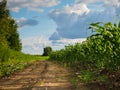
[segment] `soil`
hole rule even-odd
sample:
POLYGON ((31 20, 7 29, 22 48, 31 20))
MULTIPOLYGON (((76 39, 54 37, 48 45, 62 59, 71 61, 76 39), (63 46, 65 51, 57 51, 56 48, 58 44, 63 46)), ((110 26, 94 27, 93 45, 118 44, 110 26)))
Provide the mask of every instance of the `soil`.
POLYGON ((61 66, 50 61, 38 61, 33 64, 27 67, 23 70, 22 71, 18 71, 13 74, 9 77, 0 79, 0 90, 89 90, 89 89, 83 86, 79 87, 82 89, 79 89, 75 88, 73 84, 72 84, 70 80, 71 80, 70 71, 69 73, 68 69, 61 67, 61 66))
MULTIPOLYGON (((81 84, 80 84, 77 86, 71 82, 71 81, 73 77, 71 77, 71 71, 70 73, 69 69, 63 67, 57 64, 50 61, 38 61, 33 64, 32 64, 24 69, 25 70, 15 72, 15 73, 10 76, 9 77, 0 79, 0 90, 96 90, 96 88, 95 86, 89 87, 85 86, 87 85, 81 84)), ((99 88, 97 90, 107 90, 103 88, 99 89, 99 88)))

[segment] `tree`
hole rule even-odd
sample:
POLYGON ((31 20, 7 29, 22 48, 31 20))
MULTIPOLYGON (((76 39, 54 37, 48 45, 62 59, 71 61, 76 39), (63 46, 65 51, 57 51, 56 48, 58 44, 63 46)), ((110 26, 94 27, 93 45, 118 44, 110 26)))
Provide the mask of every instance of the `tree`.
POLYGON ((22 47, 19 37, 19 35, 17 29, 18 27, 16 21, 11 17, 8 9, 7 8, 7 0, 4 0, 0 2, 0 42, 3 42, 1 43, 0 44, 1 46, 6 45, 6 47, 10 47, 8 48, 13 49, 17 51, 20 51, 22 47))
POLYGON ((7 6, 7 0, 4 0, 0 2, 0 19, 4 18, 5 17, 9 17, 10 13, 9 15, 9 11, 6 6, 7 6))
POLYGON ((51 51, 52 53, 52 48, 48 46, 49 47, 45 47, 44 50, 43 56, 47 56, 50 55, 51 51))
POLYGON ((10 48, 15 50, 20 51, 22 47, 22 45, 20 41, 18 31, 17 33, 17 28, 18 28, 17 24, 14 19, 11 19, 10 22, 9 26, 10 24, 10 35, 8 39, 7 39, 9 43, 10 48))

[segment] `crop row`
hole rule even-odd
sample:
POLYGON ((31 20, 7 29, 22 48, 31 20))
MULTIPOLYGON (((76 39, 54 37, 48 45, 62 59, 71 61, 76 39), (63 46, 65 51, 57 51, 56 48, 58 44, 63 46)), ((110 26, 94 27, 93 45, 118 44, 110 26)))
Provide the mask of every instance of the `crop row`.
POLYGON ((120 76, 119 78, 120 72, 120 22, 118 25, 110 23, 102 24, 104 23, 93 23, 92 25, 91 23, 89 29, 92 29, 93 34, 89 37, 88 36, 87 40, 82 43, 76 43, 75 45, 71 45, 65 46, 65 48, 61 50, 52 52, 50 56, 50 58, 56 61, 65 65, 65 66, 69 66, 74 69, 77 73, 79 73, 77 77, 81 80, 88 83, 89 82, 96 82, 103 83, 108 85, 113 86, 117 83, 117 86, 120 86, 118 85, 120 82, 120 76))

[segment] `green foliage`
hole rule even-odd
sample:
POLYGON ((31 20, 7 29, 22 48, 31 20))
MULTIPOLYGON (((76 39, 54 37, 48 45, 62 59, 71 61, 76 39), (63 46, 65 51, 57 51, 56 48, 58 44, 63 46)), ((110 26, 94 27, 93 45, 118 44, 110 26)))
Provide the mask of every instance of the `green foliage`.
MULTIPOLYGON (((91 82, 95 80, 97 82, 108 82, 109 79, 110 81, 109 75, 111 72, 114 73, 119 73, 120 71, 120 29, 119 24, 113 24, 110 22, 105 24, 98 22, 99 23, 94 23, 90 24, 89 30, 90 29, 92 29, 93 35, 87 38, 87 40, 81 44, 78 43, 74 45, 70 45, 65 47, 64 49, 57 51, 53 52, 50 54, 50 58, 60 63, 65 64, 68 66, 72 67, 74 70, 80 73, 79 78, 86 82, 91 82)), ((112 82, 111 80, 110 82, 112 82)))
POLYGON ((6 45, 5 46, 10 48, 11 49, 15 49, 13 50, 20 51, 22 48, 22 46, 20 42, 19 35, 17 29, 17 24, 14 19, 10 16, 9 10, 7 8, 7 2, 8 1, 4 0, 0 2, 0 45, 2 46, 6 45))
POLYGON ((5 36, 0 34, 0 48, 3 47, 9 48, 8 47, 8 43, 5 37, 5 36))
MULTIPOLYGON (((17 29, 17 24, 14 19, 10 16, 9 10, 7 8, 7 0, 2 0, 0 3, 0 77, 8 74, 13 71, 14 71, 13 68, 14 67, 16 68, 15 64, 16 66, 17 64, 7 63, 8 62, 12 62, 10 61, 15 59, 12 59, 12 56, 17 58, 14 60, 18 60, 17 53, 19 57, 20 56, 21 56, 20 52, 15 52, 17 51, 21 51, 22 46, 19 39, 19 35, 17 29), (12 54, 13 52, 13 56, 12 54), (16 51, 13 51, 14 50, 16 51)), ((23 55, 22 56, 23 58, 23 55)))
POLYGON ((96 67, 102 69, 100 68, 105 69, 108 71, 116 71, 120 70, 120 59, 119 61, 120 57, 119 58, 120 54, 120 28, 116 26, 111 23, 107 23, 103 25, 96 24, 94 25, 89 26, 98 33, 97 34, 90 36, 87 40, 87 42, 90 42, 89 48, 91 49, 89 53, 89 54, 93 53, 94 56, 91 57, 90 55, 90 57, 95 59, 96 67))
POLYGON ((82 70, 81 73, 82 74, 78 76, 80 80, 81 80, 86 83, 91 82, 94 78, 94 73, 87 70, 82 70))
POLYGON ((7 6, 7 0, 2 0, 0 3, 0 19, 6 17, 10 16, 9 15, 9 11, 6 6, 7 6))
POLYGON ((8 61, 9 60, 10 50, 8 48, 0 47, 0 62, 8 61))
POLYGON ((20 52, 8 49, 0 49, 0 78, 4 76, 8 76, 12 73, 17 70, 21 70, 25 67, 31 64, 32 63, 33 63, 38 60, 46 60, 50 57, 45 57, 38 55, 34 55, 24 54, 20 52), (1 53, 1 50, 3 50, 5 51, 1 53))
POLYGON ((52 52, 52 48, 48 46, 49 47, 45 47, 44 50, 43 56, 50 56, 48 55, 52 52))

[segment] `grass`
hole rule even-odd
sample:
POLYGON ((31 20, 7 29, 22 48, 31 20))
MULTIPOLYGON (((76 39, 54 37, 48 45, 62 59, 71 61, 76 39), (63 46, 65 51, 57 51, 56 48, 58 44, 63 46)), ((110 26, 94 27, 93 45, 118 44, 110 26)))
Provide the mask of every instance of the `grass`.
POLYGON ((47 56, 35 55, 23 54, 23 53, 11 50, 8 51, 10 52, 4 53, 6 55, 2 55, 5 57, 1 58, 0 65, 0 79, 2 77, 9 76, 9 75, 17 70, 22 70, 27 66, 35 62, 35 61, 44 60, 48 60, 49 57, 47 56))

